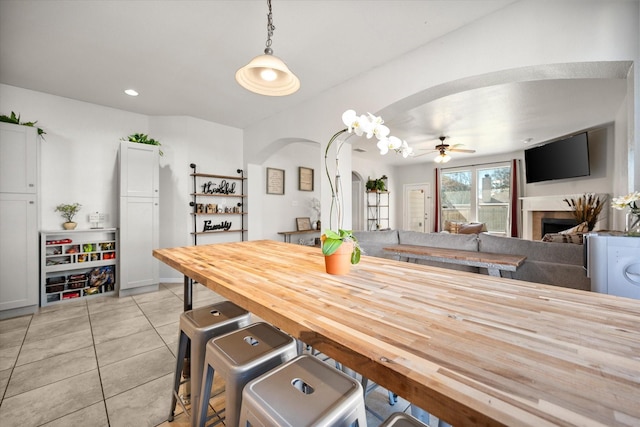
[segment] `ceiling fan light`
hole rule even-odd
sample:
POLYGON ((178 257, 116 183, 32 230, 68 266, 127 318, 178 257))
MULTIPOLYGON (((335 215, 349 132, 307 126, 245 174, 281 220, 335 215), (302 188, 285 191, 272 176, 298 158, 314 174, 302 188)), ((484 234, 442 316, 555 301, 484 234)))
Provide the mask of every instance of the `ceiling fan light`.
POLYGON ((444 153, 442 153, 438 155, 434 160, 437 163, 446 163, 450 161, 451 159, 451 158, 448 154, 444 153))

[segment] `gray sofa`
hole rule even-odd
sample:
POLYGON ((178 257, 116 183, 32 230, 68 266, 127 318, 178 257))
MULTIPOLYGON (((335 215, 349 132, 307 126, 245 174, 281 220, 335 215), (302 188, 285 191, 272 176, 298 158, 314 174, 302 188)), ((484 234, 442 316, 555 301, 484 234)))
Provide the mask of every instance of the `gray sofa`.
MULTIPOLYGON (((424 233, 399 230, 390 230, 386 231, 360 231, 354 232, 365 255, 395 259, 399 257, 384 252, 383 248, 390 245, 403 244, 507 254, 525 255, 527 259, 511 276, 515 279, 547 284, 582 290, 590 290, 590 281, 583 266, 583 246, 577 244, 534 241, 492 235, 487 233, 473 234, 424 233)), ((427 261, 417 260, 422 264, 486 274, 486 269, 427 261)))

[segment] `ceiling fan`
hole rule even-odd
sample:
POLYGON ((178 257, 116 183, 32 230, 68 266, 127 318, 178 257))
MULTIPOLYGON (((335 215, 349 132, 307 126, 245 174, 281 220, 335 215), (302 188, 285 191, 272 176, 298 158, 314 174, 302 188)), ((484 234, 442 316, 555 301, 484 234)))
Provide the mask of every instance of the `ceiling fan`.
POLYGON ((448 152, 470 153, 474 153, 476 150, 459 148, 457 147, 461 144, 457 144, 452 146, 445 143, 446 136, 439 136, 440 143, 435 146, 434 150, 430 150, 429 152, 418 155, 417 157, 434 152, 434 151, 439 153, 437 157, 433 160, 437 163, 445 163, 451 160, 451 156, 449 156, 448 152))

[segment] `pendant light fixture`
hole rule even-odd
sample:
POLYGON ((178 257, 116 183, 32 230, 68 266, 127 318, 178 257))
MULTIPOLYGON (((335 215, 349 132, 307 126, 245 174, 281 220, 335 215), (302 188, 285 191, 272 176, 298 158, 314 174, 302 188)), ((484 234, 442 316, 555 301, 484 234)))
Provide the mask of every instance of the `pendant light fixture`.
POLYGON ((300 86, 300 80, 289 69, 285 63, 279 58, 273 55, 273 51, 271 48, 273 32, 275 28, 273 24, 272 13, 271 0, 267 0, 269 12, 268 15, 266 48, 263 55, 256 56, 246 65, 237 71, 235 77, 237 82, 249 91, 263 95, 270 96, 284 96, 289 95, 297 91, 300 86))

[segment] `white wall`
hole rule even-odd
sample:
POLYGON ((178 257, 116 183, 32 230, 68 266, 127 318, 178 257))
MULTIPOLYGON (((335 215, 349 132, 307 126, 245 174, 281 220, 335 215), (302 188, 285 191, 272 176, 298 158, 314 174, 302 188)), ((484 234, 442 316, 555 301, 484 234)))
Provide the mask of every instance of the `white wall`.
POLYGON ((21 114, 21 121, 38 121, 37 125, 46 131, 41 146, 41 226, 43 230, 60 230, 63 219, 54 209, 58 204, 79 202, 83 207, 74 219, 78 224, 78 228, 89 228, 88 214, 97 211, 107 214, 105 227, 116 227, 118 223, 118 185, 117 162, 119 139, 135 132, 148 133, 149 121, 146 116, 1 84, 0 89, 0 110, 4 115, 13 111, 21 114))
MULTIPOLYGON (((598 61, 640 60, 638 9, 638 2, 619 2, 541 1, 526 0, 517 2, 397 59, 372 70, 330 90, 290 111, 286 111, 245 129, 245 161, 250 162, 274 141, 291 137, 320 141, 324 147, 332 134, 340 128, 340 118, 343 111, 351 107, 359 112, 369 111, 374 113, 393 103, 403 100, 411 100, 412 96, 435 86, 465 78, 524 67, 534 67, 545 64, 598 61)), ((629 124, 630 144, 637 152, 640 145, 640 121, 636 110, 634 121, 629 124)), ((324 206, 331 199, 328 190, 323 184, 322 199, 324 206)), ((394 182, 395 188, 404 182, 394 182)), ((637 84, 630 89, 637 91, 637 84)), ((328 213, 323 212, 323 220, 328 213)))
MULTIPOLYGON (((323 178, 324 170, 320 165, 319 154, 319 143, 302 143, 298 142, 288 144, 268 157, 262 165, 255 165, 255 173, 261 174, 252 184, 253 189, 250 199, 250 216, 259 218, 254 222, 259 222, 261 234, 253 233, 251 239, 262 239, 283 240, 283 236, 277 234, 278 231, 296 231, 296 217, 309 217, 311 221, 317 220, 317 215, 311 207, 311 198, 320 198, 319 180, 323 178), (266 168, 284 169, 285 173, 285 188, 284 195, 266 194, 266 168), (314 169, 314 191, 300 191, 298 185, 299 166, 314 169), (258 210, 254 210, 254 202, 260 206, 258 210)), ((320 235, 310 235, 293 236, 292 242, 300 238, 308 240, 320 235)))
MULTIPOLYGON (((182 246, 192 244, 191 233, 192 229, 190 199, 189 194, 193 192, 189 164, 197 163, 199 172, 235 176, 237 168, 242 168, 242 130, 188 117, 152 117, 0 84, 0 110, 3 114, 20 113, 23 121, 39 120, 37 125, 46 130, 45 140, 41 142, 41 222, 43 230, 60 230, 63 219, 53 210, 57 204, 79 202, 84 206, 75 219, 79 229, 89 228, 88 213, 98 211, 108 214, 104 227, 118 227, 118 169, 117 158, 120 138, 136 132, 145 133, 160 141, 164 156, 160 158, 160 247, 182 246)), ((178 272, 160 263, 160 280, 182 280, 178 272)), ((239 233, 218 236, 216 241, 239 240, 239 233)))

